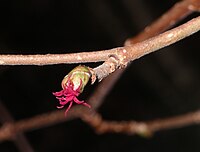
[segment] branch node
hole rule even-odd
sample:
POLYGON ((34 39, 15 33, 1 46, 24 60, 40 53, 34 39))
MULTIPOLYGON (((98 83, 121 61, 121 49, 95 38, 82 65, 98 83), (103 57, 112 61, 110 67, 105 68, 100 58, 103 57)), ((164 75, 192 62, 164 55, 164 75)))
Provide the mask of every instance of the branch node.
POLYGON ((94 82, 96 81, 96 76, 95 72, 92 68, 88 67, 89 71, 90 69, 91 77, 91 85, 95 83, 94 82))
POLYGON ((118 67, 121 68, 125 68, 126 67, 128 62, 129 62, 128 57, 128 49, 127 51, 126 47, 119 47, 121 48, 117 48, 116 51, 115 59, 118 61, 118 67))
POLYGON ((151 131, 147 125, 146 123, 141 123, 143 122, 140 123, 136 122, 132 122, 134 123, 130 124, 130 132, 134 132, 135 130, 136 134, 137 134, 142 137, 148 138, 153 136, 153 132, 151 132, 151 131))
POLYGON ((109 55, 108 61, 107 59, 102 65, 101 65, 93 69, 91 73, 92 73, 92 83, 97 79, 93 77, 97 77, 100 82, 103 78, 104 78, 108 76, 108 75, 112 73, 117 69, 119 69, 126 66, 125 65, 124 63, 123 65, 119 56, 115 54, 113 54, 109 55))

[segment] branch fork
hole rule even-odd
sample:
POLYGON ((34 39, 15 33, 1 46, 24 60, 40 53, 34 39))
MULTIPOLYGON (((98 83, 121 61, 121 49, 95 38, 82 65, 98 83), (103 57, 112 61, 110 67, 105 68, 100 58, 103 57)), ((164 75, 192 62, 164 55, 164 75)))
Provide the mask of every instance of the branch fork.
POLYGON ((116 54, 112 54, 108 56, 110 57, 101 65, 93 69, 91 73, 92 73, 92 85, 96 79, 96 76, 100 82, 103 78, 104 78, 118 69, 121 69, 126 67, 128 62, 127 60, 126 62, 126 53, 127 51, 123 48, 118 48, 114 50, 117 50, 116 54))

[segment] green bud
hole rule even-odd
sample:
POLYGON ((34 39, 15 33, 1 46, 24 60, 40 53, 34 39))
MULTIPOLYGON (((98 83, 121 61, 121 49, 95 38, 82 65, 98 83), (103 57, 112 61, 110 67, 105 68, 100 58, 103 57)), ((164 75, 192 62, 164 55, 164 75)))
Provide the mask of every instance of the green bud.
POLYGON ((84 90, 84 88, 88 82, 91 76, 91 73, 88 67, 80 65, 76 67, 66 75, 62 81, 62 83, 61 84, 63 89, 67 87, 69 87, 69 85, 73 85, 73 89, 75 92, 78 88, 80 93, 84 90))

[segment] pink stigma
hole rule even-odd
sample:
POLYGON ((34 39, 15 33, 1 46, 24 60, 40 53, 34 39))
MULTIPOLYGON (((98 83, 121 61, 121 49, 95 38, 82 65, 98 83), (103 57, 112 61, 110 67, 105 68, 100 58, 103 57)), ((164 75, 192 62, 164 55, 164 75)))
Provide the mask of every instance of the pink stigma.
POLYGON ((60 105, 56 107, 60 109, 62 108, 67 104, 69 103, 69 105, 66 110, 65 112, 65 116, 66 116, 68 111, 69 111, 72 106, 73 102, 78 103, 76 104, 81 104, 90 108, 91 108, 91 106, 83 101, 81 101, 78 99, 77 98, 77 97, 80 93, 80 88, 81 84, 76 90, 73 90, 73 85, 69 84, 71 85, 64 86, 66 87, 62 90, 58 92, 53 93, 54 97, 55 95, 56 97, 59 101, 59 102, 60 105))

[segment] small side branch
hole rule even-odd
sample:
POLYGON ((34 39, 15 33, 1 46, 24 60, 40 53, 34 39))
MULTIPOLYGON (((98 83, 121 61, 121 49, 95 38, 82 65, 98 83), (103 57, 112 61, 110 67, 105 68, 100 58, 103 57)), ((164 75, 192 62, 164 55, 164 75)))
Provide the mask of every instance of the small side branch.
POLYGON ((86 122, 95 129, 97 133, 105 133, 109 132, 120 133, 125 133, 131 135, 137 134, 146 137, 150 136, 155 132, 169 129, 180 128, 186 126, 197 124, 200 124, 200 111, 190 113, 182 115, 164 119, 151 121, 147 122, 125 121, 120 121, 122 122, 116 121, 109 121, 103 120, 101 116, 97 113, 95 113, 88 115, 89 114, 85 115, 82 116, 82 120, 86 122))
POLYGON ((145 40, 145 41, 134 44, 134 45, 117 48, 108 51, 114 53, 109 55, 111 59, 111 57, 115 59, 115 62, 111 62, 110 59, 106 61, 101 67, 100 74, 104 73, 104 76, 98 76, 98 72, 96 77, 100 77, 100 80, 105 77, 110 73, 115 71, 118 67, 125 67, 129 62, 139 58, 145 55, 153 52, 170 45, 178 41, 191 35, 200 30, 200 17, 198 17, 180 26, 152 38, 145 40), (105 69, 101 69, 103 65, 105 69), (107 73, 105 72, 108 71, 107 73))
MULTIPOLYGON (((123 60, 131 61, 132 61, 145 55, 153 52, 170 45, 178 41, 191 35, 200 30, 200 17, 198 17, 182 25, 157 36, 154 37, 146 40, 140 43, 137 43, 131 46, 127 46, 123 48, 126 50, 126 49, 129 51, 122 51, 127 55, 122 55, 125 59, 123 60)), ((126 61, 122 61, 124 62, 126 61)))
POLYGON ((198 11, 200 11, 200 0, 183 0, 179 2, 178 2, 170 9, 154 22, 150 25, 145 28, 143 32, 140 33, 136 36, 127 40, 126 39, 125 45, 132 45, 137 42, 142 41, 148 38, 156 35, 175 25, 176 23, 184 18, 193 12, 198 11))
MULTIPOLYGON (((168 16, 166 17, 162 17, 162 16, 159 18, 154 22, 150 25, 148 26, 148 30, 145 30, 141 32, 136 36, 135 36, 127 41, 131 40, 131 42, 129 43, 125 43, 125 45, 129 45, 130 43, 134 44, 161 33, 162 32, 168 29, 176 24, 181 20, 186 17, 192 12, 200 10, 200 0, 182 0, 184 1, 177 2, 170 10, 165 13, 164 14, 163 16, 168 16), (191 9, 194 8, 196 9, 191 9)), ((112 76, 106 77, 106 79, 100 83, 99 84, 95 90, 94 95, 93 93, 89 99, 91 102, 93 108, 99 107, 102 103, 103 99, 105 98, 106 94, 108 94, 110 89, 113 87, 117 80, 118 80, 125 70, 125 68, 123 69, 121 69, 114 72, 112 76)), ((101 75, 100 74, 99 79, 101 79, 101 75)), ((105 73, 104 77, 106 75, 105 73)))
POLYGON ((200 111, 198 111, 169 118, 168 118, 146 122, 126 121, 109 121, 103 120, 101 116, 97 113, 94 111, 89 111, 83 108, 73 108, 69 114, 67 118, 64 119, 63 112, 64 111, 55 112, 46 114, 23 120, 17 122, 9 123, 4 124, 4 126, 0 128, 0 141, 12 139, 18 132, 24 132, 43 127, 60 122, 72 119, 76 117, 79 117, 95 129, 97 133, 105 133, 110 132, 119 133, 123 133, 131 135, 137 134, 146 137, 150 136, 154 133, 158 131, 183 127, 196 124, 200 124, 200 111))
MULTIPOLYGON (((19 132, 15 134, 11 137, 13 137, 12 139, 16 146, 19 150, 21 152, 32 152, 34 151, 30 144, 22 132, 19 132)), ((13 123, 14 121, 12 117, 7 109, 0 100, 0 113, 1 117, 0 119, 1 123, 5 123, 3 124, 9 123, 13 123)))

